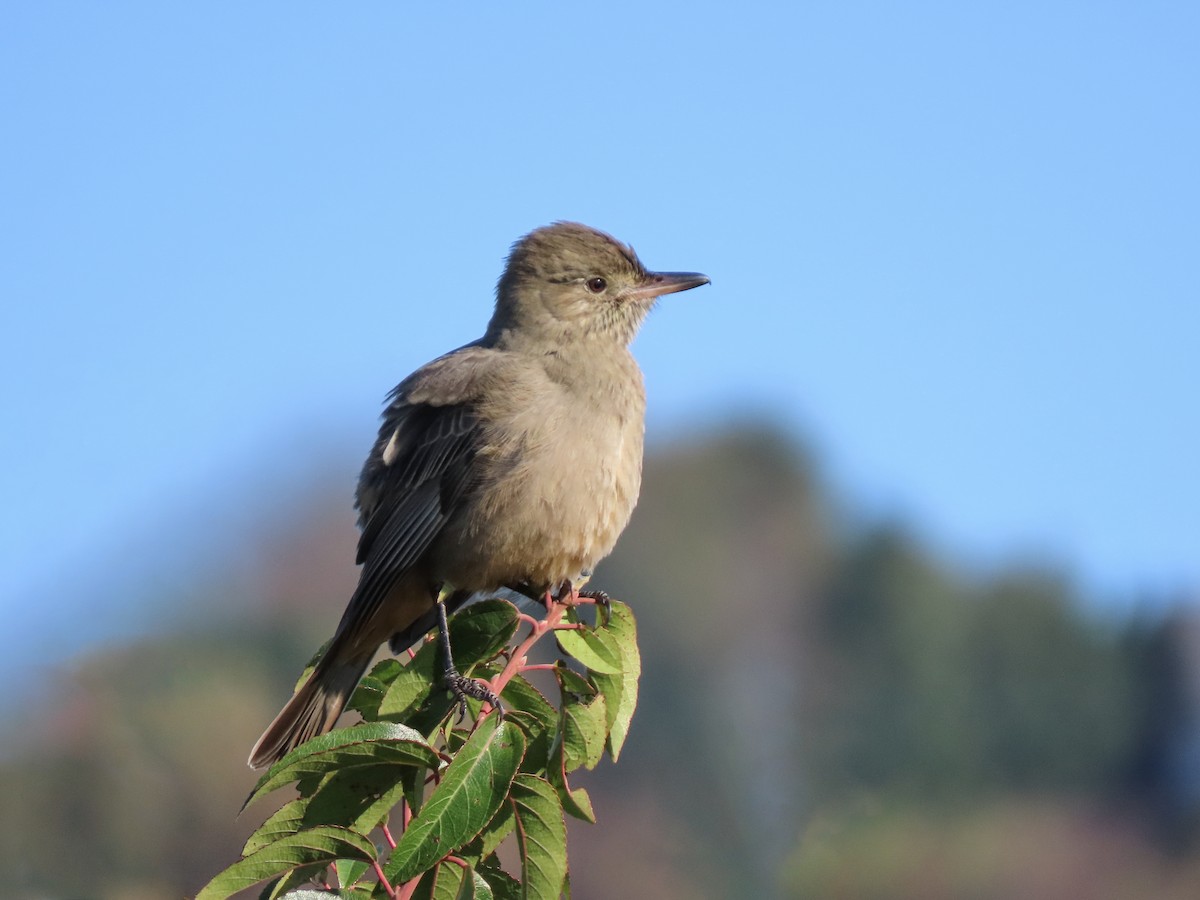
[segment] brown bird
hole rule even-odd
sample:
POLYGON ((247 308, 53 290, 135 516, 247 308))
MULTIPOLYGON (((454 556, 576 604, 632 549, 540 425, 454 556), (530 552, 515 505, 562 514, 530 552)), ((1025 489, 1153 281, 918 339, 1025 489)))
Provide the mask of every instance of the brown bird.
MULTIPOLYGON (((444 631, 445 607, 456 608, 473 593, 508 587, 532 597, 569 590, 612 550, 637 501, 641 478, 645 399, 642 376, 628 346, 657 297, 710 283, 703 274, 648 272, 630 247, 581 224, 561 222, 532 232, 514 244, 497 287, 494 312, 484 337, 424 365, 393 389, 377 440, 363 468, 358 487, 360 580, 327 650, 313 672, 256 743, 248 761, 253 768, 268 765, 308 739, 331 729, 380 645, 389 639, 394 653, 408 647, 438 623, 444 631)), ((471 685, 448 669, 450 687, 472 694, 471 685)))

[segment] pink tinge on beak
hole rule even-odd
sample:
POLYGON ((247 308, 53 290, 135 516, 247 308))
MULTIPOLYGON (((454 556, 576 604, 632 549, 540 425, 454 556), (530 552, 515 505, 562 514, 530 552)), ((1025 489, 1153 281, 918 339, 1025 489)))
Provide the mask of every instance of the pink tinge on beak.
POLYGON ((627 296, 637 299, 652 299, 663 295, 692 289, 710 283, 710 279, 703 274, 686 272, 651 272, 646 274, 639 286, 628 292, 627 296))

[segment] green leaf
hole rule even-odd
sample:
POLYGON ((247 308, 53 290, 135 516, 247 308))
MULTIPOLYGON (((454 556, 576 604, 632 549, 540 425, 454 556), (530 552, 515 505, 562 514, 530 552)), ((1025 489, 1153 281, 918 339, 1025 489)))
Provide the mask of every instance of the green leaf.
POLYGON ((432 642, 422 647, 414 658, 396 674, 380 699, 375 712, 377 716, 406 719, 424 704, 435 688, 435 655, 434 646, 432 642))
MULTIPOLYGON (((444 666, 438 641, 427 641, 419 649, 414 657, 394 675, 372 713, 377 716, 406 721, 423 732, 442 719, 453 705, 442 686, 444 666)), ((510 602, 499 599, 488 599, 468 606, 449 620, 450 643, 456 666, 464 675, 472 675, 475 667, 494 658, 511 640, 519 624, 517 610, 510 602)), ((364 706, 370 706, 370 701, 364 699, 364 706)))
POLYGON ((624 673, 616 675, 609 675, 593 672, 590 679, 604 698, 605 702, 607 739, 606 747, 613 762, 618 760, 629 731, 629 727, 637 705, 639 678, 637 674, 624 673))
POLYGON ((640 653, 637 642, 637 631, 636 620, 631 609, 627 604, 617 601, 611 601, 609 622, 602 628, 604 632, 610 636, 621 657, 621 671, 627 672, 634 668, 640 671, 640 653))
POLYGON ((617 639, 608 628, 589 626, 580 622, 577 612, 572 608, 566 615, 567 622, 581 626, 576 629, 561 629, 555 631, 555 637, 562 650, 591 670, 611 674, 622 672, 623 656, 617 639))
POLYGON ((360 712, 367 721, 377 720, 380 702, 385 692, 395 679, 406 668, 397 658, 386 658, 378 662, 366 676, 360 681, 347 705, 349 709, 360 712))
POLYGON ((404 799, 408 804, 411 812, 414 816, 422 808, 426 783, 426 770, 410 767, 406 769, 402 780, 404 791, 404 799))
POLYGON ((377 854, 369 838, 346 829, 330 826, 322 826, 296 834, 287 835, 247 856, 226 869, 209 882, 197 896, 195 900, 220 900, 251 886, 301 866, 330 863, 338 859, 362 859, 370 862, 377 854))
POLYGON ((563 665, 555 667, 555 675, 560 687, 561 701, 561 737, 563 746, 565 767, 568 772, 582 765, 589 769, 594 768, 603 755, 607 733, 607 714, 604 696, 588 681, 563 665))
POLYGON ((457 855, 468 862, 477 863, 493 854, 505 838, 513 831, 515 824, 511 804, 504 803, 492 819, 476 837, 462 848, 457 855))
POLYGON ((485 858, 492 854, 513 830, 515 823, 511 806, 503 803, 493 818, 479 835, 480 841, 479 858, 485 858))
POLYGON ((637 643, 636 623, 630 608, 625 604, 614 601, 611 605, 611 617, 605 632, 611 635, 621 655, 621 671, 617 674, 608 674, 592 669, 590 680, 605 698, 606 713, 607 749, 613 761, 617 760, 623 747, 637 703, 641 665, 640 654, 637 643))
POLYGON ((505 686, 500 695, 508 710, 526 712, 548 729, 554 729, 558 713, 548 699, 521 674, 515 673, 505 686))
POLYGON ((334 865, 340 887, 347 890, 360 879, 371 866, 368 862, 360 860, 337 860, 334 865))
POLYGON ((521 861, 524 896, 533 900, 558 900, 563 888, 567 870, 566 832, 562 806, 555 788, 539 777, 522 773, 513 781, 512 800, 516 821, 516 832, 521 861))
POLYGON ((242 855, 246 856, 286 835, 295 833, 301 827, 307 800, 303 798, 296 798, 285 804, 260 825, 248 838, 242 849, 242 855))
POLYGON ((573 817, 592 824, 596 824, 596 818, 589 794, 585 788, 579 787, 568 790, 569 802, 564 805, 564 810, 570 812, 573 817))
POLYGON ((444 861, 435 865, 423 874, 412 894, 411 900, 455 900, 464 880, 464 873, 461 866, 444 861))
POLYGON ((507 715, 520 724, 528 739, 528 746, 522 768, 526 771, 540 771, 545 767, 554 736, 557 730, 559 713, 540 691, 520 674, 515 674, 506 685, 500 696, 505 705, 507 715))
POLYGON ((494 900, 494 895, 491 887, 478 871, 471 869, 469 873, 470 877, 469 882, 465 879, 459 894, 456 900, 494 900))
POLYGON ((470 868, 466 869, 455 863, 444 861, 423 874, 410 900, 493 900, 494 896, 491 888, 478 872, 470 868))
POLYGON ((525 750, 525 737, 514 723, 502 722, 493 727, 499 716, 493 712, 480 726, 444 771, 442 779, 407 828, 392 853, 385 871, 392 884, 407 882, 427 869, 436 861, 456 851, 480 832, 491 820, 506 797, 525 750))
POLYGON ((546 770, 548 780, 555 788, 564 811, 575 818, 595 824, 596 818, 587 792, 582 788, 572 790, 569 785, 564 756, 564 747, 561 740, 556 743, 546 770))
POLYGON ((243 807, 280 786, 302 779, 319 779, 332 769, 356 766, 394 765, 438 768, 441 759, 421 734, 408 727, 394 723, 376 722, 360 724, 318 736, 290 752, 267 770, 261 778, 243 807))
MULTIPOLYGON (((382 822, 404 794, 404 778, 415 767, 390 765, 367 765, 337 769, 326 776, 307 800, 301 823, 306 826, 325 824, 342 825, 367 835, 382 822)), ((414 770, 423 774, 428 770, 421 767, 414 770)))
POLYGON ((259 896, 258 900, 279 900, 284 897, 294 897, 297 893, 301 893, 305 889, 296 887, 313 882, 328 868, 328 863, 319 863, 293 869, 274 881, 265 886, 259 896))
POLYGON ((494 900, 524 900, 521 884, 501 868, 495 856, 492 856, 481 863, 477 868, 478 873, 490 888, 493 893, 494 900))
POLYGON ((518 611, 512 603, 497 597, 480 601, 463 608, 448 621, 452 653, 459 671, 467 674, 474 665, 491 659, 509 644, 519 625, 518 611))

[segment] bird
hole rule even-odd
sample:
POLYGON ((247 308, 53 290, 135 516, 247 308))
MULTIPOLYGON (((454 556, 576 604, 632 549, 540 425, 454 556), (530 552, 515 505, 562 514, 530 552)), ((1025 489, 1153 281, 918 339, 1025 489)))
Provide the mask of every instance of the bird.
MULTIPOLYGON (((253 746, 248 764, 255 769, 272 764, 305 741, 332 728, 382 643, 401 653, 438 625, 445 641, 445 615, 477 593, 509 588, 530 597, 559 596, 590 576, 595 565, 612 551, 636 504, 640 492, 646 400, 642 374, 629 346, 658 297, 711 283, 703 273, 648 271, 631 247, 594 228, 571 222, 556 222, 526 234, 513 244, 495 289, 494 311, 483 336, 420 367, 390 391, 378 436, 364 464, 357 488, 359 580, 322 659, 253 746)), ((447 683, 457 694, 489 695, 447 665, 447 683)))

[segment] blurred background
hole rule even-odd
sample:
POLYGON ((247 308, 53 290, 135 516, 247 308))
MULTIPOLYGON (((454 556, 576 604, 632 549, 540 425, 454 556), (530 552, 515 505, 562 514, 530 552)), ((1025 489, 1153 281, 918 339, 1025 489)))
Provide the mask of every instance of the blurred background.
POLYGON ((0 666, 0 863, 7 897, 147 900, 191 894, 234 857, 255 820, 234 817, 254 778, 243 760, 311 652, 332 630, 354 583, 352 490, 387 390, 417 365, 482 333, 508 244, 556 218, 584 221, 633 243, 650 268, 706 271, 713 287, 665 299, 636 342, 651 401, 643 498, 629 531, 593 582, 634 606, 642 630, 643 698, 623 759, 587 776, 600 824, 573 828, 572 878, 576 897, 1100 898, 1200 896, 1200 481, 1200 361, 1199 7, 1186 3, 493 4, 228 7, 53 2, 9 5, 0 16, 0 409, 0 606, 7 636, 0 666))

